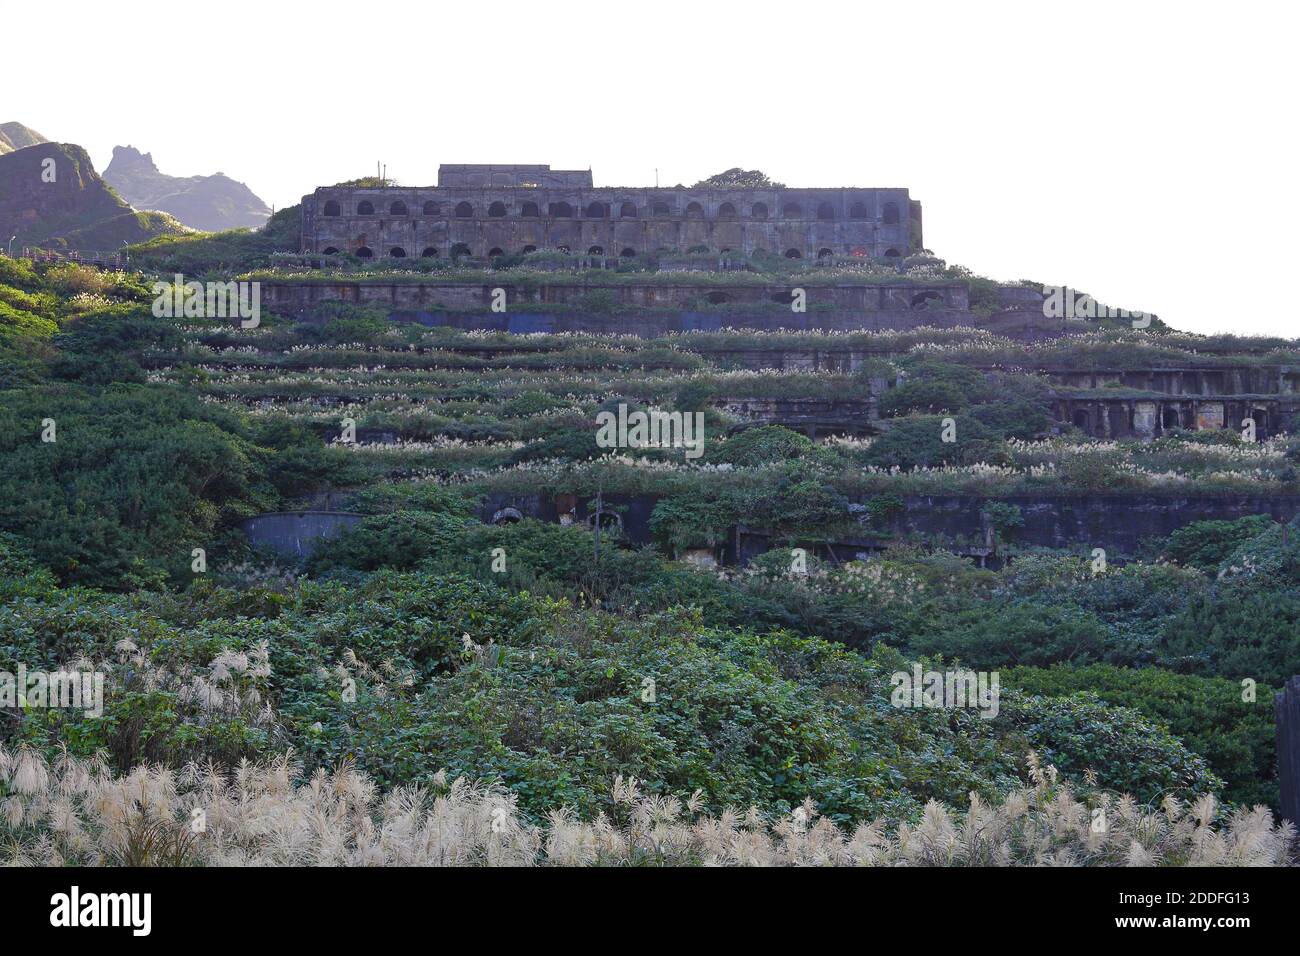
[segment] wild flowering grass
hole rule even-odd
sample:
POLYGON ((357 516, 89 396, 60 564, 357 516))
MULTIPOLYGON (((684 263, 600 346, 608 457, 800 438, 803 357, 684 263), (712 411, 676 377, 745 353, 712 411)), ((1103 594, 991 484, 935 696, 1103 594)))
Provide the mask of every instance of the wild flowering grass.
POLYGON ((178 771, 144 764, 123 775, 113 775, 102 758, 80 759, 62 751, 52 761, 30 748, 0 749, 0 861, 10 865, 431 866, 733 865, 794 866, 1156 866, 1275 866, 1292 864, 1293 826, 1275 823, 1265 807, 1222 815, 1213 796, 1203 796, 1189 807, 1169 796, 1158 809, 1140 806, 1132 798, 1094 790, 1080 795, 1030 755, 1030 784, 991 804, 972 794, 968 806, 958 811, 931 800, 919 821, 892 826, 877 820, 846 831, 818 813, 811 800, 787 814, 769 815, 754 807, 706 814, 698 792, 685 799, 643 794, 636 779, 614 778, 607 809, 588 821, 558 807, 539 825, 520 817, 514 795, 501 787, 438 773, 429 787, 404 787, 386 793, 349 763, 302 780, 290 752, 259 764, 244 762, 232 769, 189 763, 178 771))

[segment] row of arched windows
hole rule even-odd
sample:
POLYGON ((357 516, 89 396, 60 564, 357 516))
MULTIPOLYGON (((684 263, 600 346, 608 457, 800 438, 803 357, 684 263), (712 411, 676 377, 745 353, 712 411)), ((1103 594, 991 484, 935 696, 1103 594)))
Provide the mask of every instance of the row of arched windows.
MULTIPOLYGON (((612 218, 613 204, 592 201, 585 209, 585 217, 589 219, 612 218)), ((567 202, 562 201, 548 204, 547 213, 551 218, 573 218, 575 209, 567 202)), ((884 224, 899 223, 899 208, 897 203, 887 201, 881 209, 884 224)), ((455 206, 453 212, 454 218, 471 219, 476 217, 475 206, 463 200, 455 206)), ((799 202, 787 202, 781 208, 781 218, 802 218, 805 212, 799 202)), ((815 209, 817 220, 834 221, 837 217, 834 207, 828 202, 822 202, 815 209)), ((736 206, 725 201, 717 208, 716 219, 740 219, 736 206)), ((865 203, 855 202, 850 207, 848 216, 850 220, 864 221, 870 219, 865 203)), ((541 218, 539 203, 529 201, 521 204, 519 216, 523 218, 541 218)), ((770 218, 766 203, 758 202, 750 206, 749 219, 764 220, 770 218)), ((487 209, 487 218, 503 218, 508 215, 505 202, 493 201, 487 209)), ((389 204, 388 216, 403 217, 410 215, 406 203, 398 199, 389 204)), ((619 207, 618 218, 638 218, 638 207, 631 202, 622 202, 619 207)), ((705 212, 702 204, 692 201, 685 208, 685 218, 705 218, 705 212)), ((361 200, 356 207, 356 216, 376 216, 376 208, 370 200, 361 200)), ((651 216, 668 218, 673 214, 670 206, 662 201, 651 205, 651 216)), ((337 200, 327 200, 322 208, 325 217, 341 217, 341 206, 337 200)), ((430 201, 423 204, 422 215, 428 217, 442 216, 440 203, 430 201)))
MULTIPOLYGON (((451 247, 448 254, 452 258, 468 257, 472 255, 470 247, 463 243, 457 243, 451 247)), ((361 246, 353 253, 360 258, 371 258, 374 254, 373 250, 366 246, 361 246)), ((393 258, 404 258, 408 255, 404 248, 395 246, 389 250, 388 255, 393 258)), ((438 247, 425 247, 421 253, 422 258, 436 258, 439 254, 438 247)), ((789 248, 784 253, 785 258, 803 259, 803 252, 796 248, 789 248)), ((625 247, 618 252, 621 258, 634 258, 638 251, 630 247, 625 247)), ((587 255, 605 256, 605 247, 594 245, 587 250, 587 255)), ((828 247, 817 250, 816 258, 823 259, 831 257, 835 254, 828 247)), ((500 248, 491 248, 487 254, 488 258, 496 258, 507 254, 500 248)), ((888 258, 896 258, 900 256, 898 249, 890 248, 883 255, 888 258)), ((341 251, 335 247, 328 247, 323 250, 323 255, 338 255, 341 251)), ((525 255, 537 251, 537 247, 529 245, 521 248, 520 253, 525 255)), ((570 247, 561 244, 556 251, 566 254, 571 252, 570 247)), ((729 249, 721 249, 718 254, 724 255, 732 251, 729 249)))

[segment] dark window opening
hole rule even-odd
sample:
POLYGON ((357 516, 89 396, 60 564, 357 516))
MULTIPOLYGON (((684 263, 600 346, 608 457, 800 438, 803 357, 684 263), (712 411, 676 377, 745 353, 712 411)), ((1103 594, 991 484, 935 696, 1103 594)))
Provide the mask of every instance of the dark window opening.
POLYGON ((536 218, 540 216, 539 208, 536 202, 529 201, 522 204, 520 216, 527 218, 536 218))
POLYGON ((600 256, 604 254, 604 250, 602 246, 594 245, 588 249, 588 254, 591 255, 600 256))
POLYGON ((786 249, 785 257, 791 259, 799 259, 803 257, 801 251, 795 248, 786 249))
POLYGON ((471 249, 466 243, 456 243, 451 248, 450 253, 451 259, 455 259, 472 256, 471 249))
POLYGON ((440 207, 438 203, 430 201, 426 201, 423 205, 422 215, 427 216, 440 216, 440 207))
POLYGON ((620 211, 620 218, 636 218, 638 214, 636 204, 629 202, 625 202, 621 204, 620 211))
POLYGON ((850 206, 849 218, 852 220, 866 220, 868 217, 867 209, 864 203, 860 202, 855 202, 850 206))
POLYGON ((425 258, 436 258, 438 254, 436 247, 425 247, 420 255, 425 258))
POLYGON ((369 200, 362 200, 357 207, 357 216, 366 216, 374 214, 374 206, 369 200))
POLYGON ((782 213, 785 218, 798 218, 802 216, 802 210, 800 204, 796 203, 786 203, 782 208, 782 213))
POLYGON ((700 203, 692 201, 686 206, 686 216, 689 218, 703 218, 703 208, 700 203))
POLYGON ((883 208, 883 220, 885 224, 896 224, 900 221, 898 204, 893 202, 886 202, 883 208))
POLYGON ((822 248, 818 250, 817 257, 818 259, 822 259, 829 258, 833 254, 831 249, 827 248, 822 248))
POLYGON ((468 202, 460 202, 455 208, 455 214, 456 218, 472 218, 474 214, 473 206, 468 202))
POLYGON ((368 246, 360 246, 355 253, 358 258, 369 258, 373 257, 373 252, 368 246))
POLYGON ((760 202, 754 204, 751 208, 751 218, 765 220, 768 216, 768 209, 766 204, 760 202))
POLYGON ((655 202, 653 205, 653 214, 656 216, 669 216, 671 212, 669 205, 663 202, 655 202))
POLYGON ((392 216, 408 216, 408 210, 406 204, 402 201, 398 200, 391 203, 390 205, 389 214, 392 216))
POLYGON ((566 202, 562 202, 550 204, 549 209, 550 215, 555 218, 572 218, 572 207, 566 202))
POLYGON ((392 247, 389 252, 389 256, 395 258, 406 258, 406 253, 403 247, 392 247))
POLYGON ((836 219, 833 206, 828 202, 821 202, 817 209, 817 218, 824 221, 836 219))
POLYGON ((636 256, 636 250, 630 247, 626 247, 620 251, 620 256, 624 258, 632 258, 636 256))
POLYGON ((495 201, 490 204, 488 212, 488 216, 492 218, 501 218, 506 216, 506 207, 504 203, 500 201, 495 201))
POLYGON ((340 205, 337 201, 329 200, 324 204, 323 215, 330 217, 336 217, 341 215, 340 205))
POLYGON ((591 219, 600 218, 606 218, 606 208, 603 203, 593 202, 586 207, 586 217, 591 219))
POLYGON ((729 202, 723 202, 718 208, 718 218, 725 219, 733 219, 737 218, 737 212, 735 206, 729 202))

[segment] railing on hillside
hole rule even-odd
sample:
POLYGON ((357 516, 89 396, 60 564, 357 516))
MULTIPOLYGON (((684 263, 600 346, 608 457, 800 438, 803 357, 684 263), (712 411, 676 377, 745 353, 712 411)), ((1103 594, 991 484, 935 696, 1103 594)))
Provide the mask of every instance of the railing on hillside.
POLYGON ((128 259, 124 254, 84 250, 59 251, 36 247, 23 247, 19 256, 36 262, 59 263, 72 263, 117 271, 125 271, 128 265, 128 259))
POLYGON ((1300 676, 1293 676, 1275 696, 1275 728, 1282 817, 1300 825, 1300 676))

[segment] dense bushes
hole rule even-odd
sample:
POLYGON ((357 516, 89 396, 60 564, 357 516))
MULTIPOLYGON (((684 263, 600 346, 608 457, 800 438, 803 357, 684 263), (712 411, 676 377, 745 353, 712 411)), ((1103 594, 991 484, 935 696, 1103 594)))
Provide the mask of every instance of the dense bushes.
POLYGON ((120 588, 133 576, 163 573, 186 577, 193 547, 209 547, 222 522, 268 509, 275 498, 260 480, 256 449, 245 440, 229 415, 173 390, 142 386, 115 386, 98 392, 69 387, 36 388, 0 393, 0 528, 24 537, 40 561, 67 580, 120 588))

